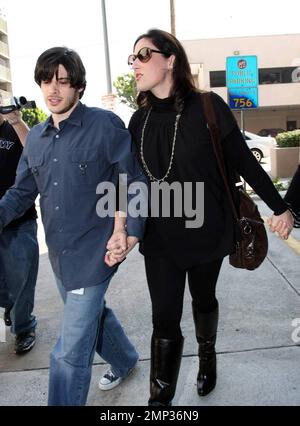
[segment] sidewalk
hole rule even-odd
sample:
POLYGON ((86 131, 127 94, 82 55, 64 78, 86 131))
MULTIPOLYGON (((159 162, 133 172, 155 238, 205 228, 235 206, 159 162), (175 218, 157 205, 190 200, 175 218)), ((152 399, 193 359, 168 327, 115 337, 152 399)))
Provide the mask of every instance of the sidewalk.
MULTIPOLYGON (((189 292, 186 292, 182 322, 182 330, 185 337, 185 347, 174 406, 251 405, 300 405, 300 378, 299 369, 300 343, 293 342, 292 333, 300 342, 300 261, 299 254, 274 235, 269 233, 269 256, 258 270, 250 272, 232 268, 225 259, 220 276, 217 293, 220 305, 220 323, 217 343, 218 361, 218 383, 216 389, 209 396, 200 399, 196 392, 196 378, 198 366, 197 348, 194 332, 189 292), (299 317, 298 328, 292 326, 292 320, 299 317)), ((151 325, 150 301, 147 289, 142 256, 135 249, 120 267, 109 289, 107 299, 109 305, 113 308, 140 354, 140 360, 135 372, 123 383, 113 390, 105 392, 98 390, 97 381, 108 367, 97 355, 95 362, 88 401, 88 405, 107 406, 145 405, 148 397, 148 389, 151 325)), ((48 376, 49 355, 58 335, 62 309, 62 305, 53 281, 45 246, 41 244, 40 266, 37 288, 35 313, 38 319, 37 342, 32 351, 23 357, 16 356, 13 352, 14 339, 7 328, 7 343, 0 343, 0 406, 9 405, 19 406, 46 405, 48 376)), ((300 251, 300 230, 294 230, 292 234, 300 251)), ((267 216, 269 211, 262 202, 258 201, 262 215, 267 216)))

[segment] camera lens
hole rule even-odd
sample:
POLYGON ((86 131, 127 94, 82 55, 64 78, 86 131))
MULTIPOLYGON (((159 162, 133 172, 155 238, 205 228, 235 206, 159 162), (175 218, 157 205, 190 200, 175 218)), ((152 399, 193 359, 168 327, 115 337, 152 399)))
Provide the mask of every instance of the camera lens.
POLYGON ((19 97, 18 101, 20 102, 17 102, 21 105, 25 105, 27 103, 27 99, 23 96, 22 96, 20 97, 19 97))

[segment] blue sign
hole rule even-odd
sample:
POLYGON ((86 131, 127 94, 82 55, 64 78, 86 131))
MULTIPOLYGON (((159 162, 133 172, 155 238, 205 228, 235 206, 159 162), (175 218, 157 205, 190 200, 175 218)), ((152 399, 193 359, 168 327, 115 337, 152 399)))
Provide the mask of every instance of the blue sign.
POLYGON ((233 109, 252 109, 258 107, 258 83, 259 85, 257 62, 257 56, 236 56, 232 57, 227 57, 226 66, 226 81, 228 92, 228 96, 230 107, 233 109))
POLYGON ((229 105, 231 109, 253 109, 258 107, 258 90, 256 86, 256 88, 250 87, 249 88, 246 87, 244 88, 229 89, 228 91, 228 95, 229 105))
POLYGON ((257 87, 259 83, 258 78, 257 60, 257 56, 236 56, 232 57, 227 57, 226 72, 227 88, 248 87, 257 87))

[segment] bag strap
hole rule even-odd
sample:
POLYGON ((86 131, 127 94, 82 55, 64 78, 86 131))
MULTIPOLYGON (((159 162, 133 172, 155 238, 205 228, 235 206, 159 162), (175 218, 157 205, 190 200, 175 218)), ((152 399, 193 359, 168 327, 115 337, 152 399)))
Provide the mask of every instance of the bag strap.
POLYGON ((211 92, 202 92, 201 97, 204 114, 211 137, 212 142, 214 151, 218 165, 225 187, 232 210, 234 216, 237 221, 239 220, 239 215, 237 211, 229 185, 225 165, 224 157, 222 148, 220 140, 219 129, 217 123, 216 115, 211 97, 211 92))

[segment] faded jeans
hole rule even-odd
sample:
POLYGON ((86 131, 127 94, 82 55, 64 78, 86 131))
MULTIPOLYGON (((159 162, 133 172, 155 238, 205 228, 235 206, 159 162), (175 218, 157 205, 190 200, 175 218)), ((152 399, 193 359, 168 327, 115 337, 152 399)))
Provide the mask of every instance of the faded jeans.
POLYGON ((10 314, 12 322, 11 332, 15 334, 19 334, 35 328, 37 323, 33 313, 35 290, 38 270, 39 256, 39 251, 37 239, 37 225, 35 220, 30 220, 13 227, 4 229, 0 237, 0 306, 7 308, 13 307, 10 314))
POLYGON ((107 307, 105 301, 105 294, 112 276, 111 276, 99 285, 85 288, 83 294, 76 294, 63 288, 61 280, 56 277, 56 282, 64 303, 64 313, 61 334, 50 356, 50 373, 48 403, 50 405, 70 406, 85 405, 87 398, 90 384, 92 367, 95 351, 107 362, 111 365, 113 373, 120 377, 125 377, 138 361, 138 355, 134 347, 128 339, 112 310, 107 307))

